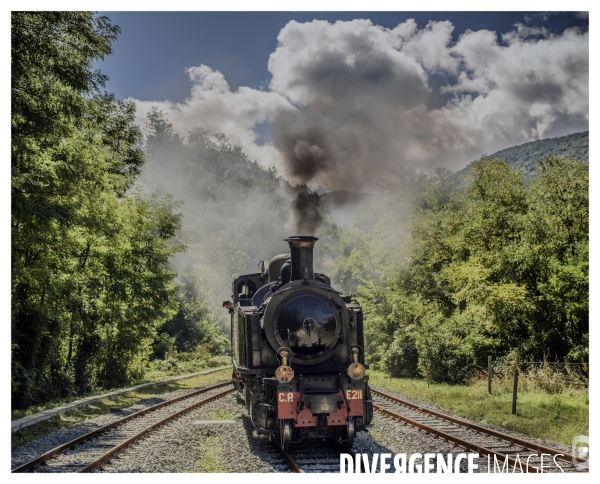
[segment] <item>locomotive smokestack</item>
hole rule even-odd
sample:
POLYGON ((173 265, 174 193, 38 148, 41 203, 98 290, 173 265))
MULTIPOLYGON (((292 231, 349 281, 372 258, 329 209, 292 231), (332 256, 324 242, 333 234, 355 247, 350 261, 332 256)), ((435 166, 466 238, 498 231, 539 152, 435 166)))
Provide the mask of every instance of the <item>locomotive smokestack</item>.
POLYGON ((293 236, 285 239, 289 245, 291 254, 292 268, 291 281, 305 279, 314 280, 313 259, 313 248, 318 238, 311 236, 293 236))

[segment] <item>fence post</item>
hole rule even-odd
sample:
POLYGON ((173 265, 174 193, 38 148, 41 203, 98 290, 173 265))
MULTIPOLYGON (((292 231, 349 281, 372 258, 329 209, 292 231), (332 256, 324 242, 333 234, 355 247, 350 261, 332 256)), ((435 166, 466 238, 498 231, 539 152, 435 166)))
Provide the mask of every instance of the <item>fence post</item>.
POLYGON ((492 392, 492 356, 488 356, 488 393, 491 394, 492 392))
POLYGON ((512 414, 516 416, 517 410, 516 411, 517 398, 518 378, 518 373, 519 373, 517 369, 515 369, 514 372, 514 384, 513 391, 512 410, 512 414))

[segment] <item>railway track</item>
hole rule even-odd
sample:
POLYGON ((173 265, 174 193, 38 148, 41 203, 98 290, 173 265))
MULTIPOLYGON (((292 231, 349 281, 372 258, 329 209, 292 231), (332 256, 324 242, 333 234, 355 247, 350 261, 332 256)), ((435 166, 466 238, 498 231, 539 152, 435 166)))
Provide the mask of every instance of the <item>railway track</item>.
POLYGON ((353 460, 357 452, 350 450, 340 450, 340 446, 331 441, 319 442, 313 441, 298 445, 289 450, 279 450, 284 461, 292 472, 297 473, 340 473, 340 453, 346 453, 352 455, 353 460))
POLYGON ((182 396, 165 401, 134 413, 54 448, 35 458, 13 469, 12 473, 29 472, 91 472, 112 458, 122 450, 160 426, 190 411, 233 392, 234 387, 219 392, 223 387, 230 386, 232 382, 228 381, 204 387, 182 396))
MULTIPOLYGON (((374 406, 376 410, 394 419, 417 428, 425 433, 439 438, 461 448, 460 452, 466 451, 480 454, 479 467, 480 472, 485 472, 488 454, 494 467, 494 455, 501 468, 506 460, 510 473, 516 466, 516 471, 538 473, 541 465, 540 454, 550 454, 552 458, 545 455, 543 472, 561 472, 552 459, 556 454, 563 454, 556 458, 564 472, 582 471, 573 465, 570 454, 491 429, 423 407, 378 389, 371 388, 374 406)), ((131 414, 50 450, 34 459, 14 468, 11 472, 92 472, 114 457, 125 448, 162 425, 207 403, 221 398, 234 391, 229 381, 204 387, 131 414)), ((312 441, 305 444, 300 444, 287 451, 276 450, 289 470, 296 473, 340 473, 340 454, 345 452, 355 457, 356 451, 345 451, 332 441, 312 441)), ((285 470, 284 464, 279 464, 279 469, 285 470)))
MULTIPOLYGON (((513 468, 518 472, 539 473, 541 465, 541 454, 551 454, 544 459, 542 472, 566 472, 581 471, 573 463, 574 456, 559 450, 550 448, 531 441, 526 440, 432 410, 371 387, 374 409, 404 423, 415 427, 424 432, 449 442, 468 451, 480 454, 487 460, 488 455, 493 469, 495 457, 501 469, 506 460, 511 473, 513 468), (555 455, 559 465, 554 460, 555 455)), ((585 463, 585 459, 577 457, 578 461, 585 463)))

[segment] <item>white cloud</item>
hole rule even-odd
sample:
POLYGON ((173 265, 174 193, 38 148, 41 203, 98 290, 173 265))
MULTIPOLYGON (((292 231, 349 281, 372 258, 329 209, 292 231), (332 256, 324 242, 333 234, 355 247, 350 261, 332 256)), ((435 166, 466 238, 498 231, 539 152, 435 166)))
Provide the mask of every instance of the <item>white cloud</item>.
POLYGON ((270 57, 268 66, 272 76, 270 89, 283 95, 296 105, 305 106, 316 100, 331 102, 338 100, 372 102, 373 97, 382 102, 393 99, 405 108, 425 100, 428 95, 427 77, 422 66, 414 59, 390 45, 391 36, 389 31, 373 24, 368 20, 355 20, 351 22, 338 22, 331 24, 326 21, 317 21, 301 24, 294 21, 288 23, 281 31, 278 37, 278 47, 270 57))
POLYGON ((495 149, 505 144, 524 142, 546 136, 554 125, 568 124, 570 120, 588 119, 589 97, 588 36, 575 30, 567 30, 562 36, 554 36, 538 30, 535 34, 544 36, 536 40, 527 40, 532 33, 527 29, 517 29, 501 37, 506 45, 499 45, 488 33, 472 32, 464 34, 451 50, 462 60, 462 71, 458 82, 447 89, 459 95, 468 92, 477 92, 480 96, 463 107, 463 116, 474 121, 478 119, 483 122, 481 138, 482 148, 495 149), (485 131, 486 127, 491 129, 492 137, 485 131))
MULTIPOLYGON (((418 31, 413 29, 413 36, 407 37, 402 47, 402 52, 419 62, 425 69, 432 70, 442 69, 451 72, 455 72, 458 67, 458 59, 454 57, 448 47, 451 41, 451 37, 454 27, 449 21, 443 21, 441 22, 429 22, 426 27, 418 31)), ((409 24, 412 29, 415 23, 410 21, 400 25, 399 32, 404 24, 409 24)))
POLYGON ((456 43, 452 42, 453 25, 449 22, 430 22, 421 30, 412 19, 388 30, 367 20, 331 23, 317 20, 307 23, 290 22, 279 32, 277 49, 269 57, 268 68, 272 75, 268 91, 242 87, 233 94, 222 74, 204 65, 187 69, 193 85, 189 99, 182 103, 138 101, 139 113, 142 118, 153 105, 168 113, 170 120, 183 135, 193 127, 202 127, 212 132, 222 132, 265 166, 275 163, 290 180, 326 190, 366 188, 387 173, 409 166, 426 170, 439 165, 457 169, 475 157, 512 145, 543 137, 587 124, 589 107, 589 35, 574 28, 554 36, 543 29, 519 25, 498 40, 497 33, 485 30, 464 32, 456 43), (269 121, 274 137, 274 145, 257 146, 256 126, 269 121))

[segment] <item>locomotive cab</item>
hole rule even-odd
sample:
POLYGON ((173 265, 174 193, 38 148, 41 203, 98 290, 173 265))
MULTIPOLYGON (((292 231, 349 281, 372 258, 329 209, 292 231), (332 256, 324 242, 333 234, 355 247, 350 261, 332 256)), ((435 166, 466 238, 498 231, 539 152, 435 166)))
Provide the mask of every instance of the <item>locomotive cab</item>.
POLYGON ((364 344, 362 309, 359 303, 343 296, 329 285, 329 277, 313 272, 313 248, 317 238, 304 236, 287 238, 290 248, 290 255, 282 254, 270 260, 268 273, 242 276, 234 280, 234 290, 245 288, 235 300, 235 308, 232 317, 232 341, 234 360, 233 379, 242 393, 253 424, 258 432, 277 438, 283 448, 306 439, 327 437, 338 441, 348 448, 352 447, 355 433, 371 422, 372 407, 363 350, 364 344))

